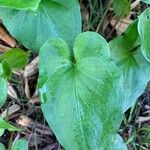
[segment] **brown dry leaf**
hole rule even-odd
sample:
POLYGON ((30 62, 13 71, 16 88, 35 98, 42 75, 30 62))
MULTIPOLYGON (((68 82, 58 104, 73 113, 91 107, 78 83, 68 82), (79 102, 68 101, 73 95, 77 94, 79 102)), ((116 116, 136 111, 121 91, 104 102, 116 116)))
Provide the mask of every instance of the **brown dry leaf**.
POLYGON ((23 77, 25 85, 25 93, 27 98, 30 99, 31 99, 31 96, 28 82, 28 78, 34 75, 38 72, 38 65, 39 57, 37 57, 31 61, 30 64, 28 64, 25 68, 23 75, 23 77))
POLYGON ((37 133, 44 135, 52 135, 53 134, 49 127, 46 126, 40 123, 36 123, 35 125, 35 123, 32 119, 26 116, 21 115, 19 119, 17 120, 17 124, 22 126, 23 127, 33 128, 32 127, 34 123, 36 130, 37 133))
POLYGON ((134 20, 129 19, 129 17, 126 18, 122 20, 119 20, 115 17, 113 17, 110 23, 111 23, 111 24, 116 30, 118 35, 121 35, 133 21, 134 20))
POLYGON ((10 50, 12 48, 2 45, 1 43, 0 46, 0 52, 4 52, 10 50))
POLYGON ((8 86, 8 95, 13 98, 16 99, 18 99, 18 96, 16 91, 13 86, 9 83, 8 86))
POLYGON ((0 40, 4 41, 6 43, 11 47, 15 47, 16 45, 16 40, 15 42, 14 38, 12 38, 1 26, 0 28, 0 40))
POLYGON ((2 113, 1 116, 3 118, 7 116, 9 116, 14 113, 20 110, 21 109, 19 105, 14 104, 14 105, 11 106, 2 113))
POLYGON ((21 115, 17 121, 17 124, 22 126, 23 127, 33 127, 31 126, 35 123, 32 121, 33 120, 28 117, 21 115))
POLYGON ((25 77, 30 77, 34 75, 38 72, 38 65, 39 57, 37 57, 31 61, 30 64, 29 64, 25 67, 24 76, 25 77))

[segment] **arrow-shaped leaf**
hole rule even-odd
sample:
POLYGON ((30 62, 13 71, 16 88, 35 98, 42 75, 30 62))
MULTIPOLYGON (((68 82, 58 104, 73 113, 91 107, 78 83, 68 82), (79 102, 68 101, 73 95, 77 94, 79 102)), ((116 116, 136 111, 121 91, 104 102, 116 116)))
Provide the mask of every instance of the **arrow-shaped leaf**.
POLYGON ((46 42, 42 47, 40 51, 40 61, 39 66, 40 70, 39 83, 39 89, 41 94, 42 108, 43 112, 48 123, 56 135, 59 141, 63 146, 67 150, 105 150, 103 149, 112 150, 113 145, 116 145, 116 133, 122 119, 122 103, 124 100, 123 84, 122 75, 119 70, 113 62, 109 60, 110 54, 109 48, 107 42, 98 34, 90 32, 86 32, 79 35, 75 40, 73 50, 71 51, 66 43, 60 39, 52 39, 46 42))

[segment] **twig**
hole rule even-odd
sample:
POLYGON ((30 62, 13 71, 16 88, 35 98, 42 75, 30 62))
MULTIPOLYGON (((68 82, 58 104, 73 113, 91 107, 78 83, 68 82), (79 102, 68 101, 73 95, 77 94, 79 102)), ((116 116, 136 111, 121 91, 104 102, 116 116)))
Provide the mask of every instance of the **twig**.
POLYGON ((110 0, 108 4, 107 9, 105 11, 103 16, 102 17, 102 18, 99 23, 97 27, 96 32, 99 32, 101 26, 109 10, 109 8, 110 8, 113 1, 114 0, 110 0))

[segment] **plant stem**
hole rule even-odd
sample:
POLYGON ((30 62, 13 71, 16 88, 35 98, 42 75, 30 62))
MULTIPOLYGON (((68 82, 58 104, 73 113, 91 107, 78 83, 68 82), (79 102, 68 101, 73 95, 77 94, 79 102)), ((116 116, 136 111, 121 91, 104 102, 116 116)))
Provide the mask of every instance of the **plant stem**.
POLYGON ((109 0, 108 5, 104 13, 104 14, 101 19, 97 27, 96 32, 99 32, 101 26, 109 10, 109 8, 110 8, 113 1, 114 0, 109 0))
POLYGON ((8 146, 8 150, 11 150, 13 141, 14 132, 12 132, 11 135, 8 146))

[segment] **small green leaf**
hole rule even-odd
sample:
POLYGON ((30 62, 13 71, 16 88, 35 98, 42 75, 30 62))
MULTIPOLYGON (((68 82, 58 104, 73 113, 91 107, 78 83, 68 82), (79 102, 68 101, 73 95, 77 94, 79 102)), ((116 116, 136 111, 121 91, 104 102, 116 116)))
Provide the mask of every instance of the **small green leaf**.
POLYGON ((40 50, 39 74, 39 87, 42 105, 42 110, 48 123, 56 135, 58 140, 66 150, 94 150, 105 150, 103 149, 112 150, 112 145, 114 145, 114 139, 115 137, 123 116, 122 109, 122 101, 124 101, 123 80, 122 75, 116 65, 109 59, 110 53, 108 45, 104 38, 99 35, 99 34, 91 32, 86 32, 81 34, 75 39, 73 51, 69 51, 69 46, 62 39, 51 39, 44 44, 40 50))
POLYGON ((0 66, 0 109, 2 107, 6 100, 7 96, 7 84, 6 80, 2 77, 3 73, 3 69, 1 63, 0 66))
POLYGON ((1 63, 3 68, 3 77, 8 79, 9 81, 11 79, 12 75, 12 70, 10 65, 7 61, 7 60, 4 59, 1 63))
POLYGON ((13 143, 12 150, 28 150, 28 142, 27 141, 23 139, 20 139, 18 140, 13 143))
POLYGON ((124 102, 124 106, 123 110, 125 111, 134 104, 136 100, 143 92, 147 84, 150 79, 150 64, 143 56, 141 52, 141 44, 139 36, 137 29, 137 19, 135 22, 131 24, 123 35, 116 38, 112 40, 109 44, 109 45, 111 49, 111 56, 112 60, 114 60, 123 73, 124 77, 124 84, 126 99, 124 102))
MULTIPOLYGON (((6 66, 7 64, 7 69, 9 69, 9 65, 13 70, 23 69, 21 68, 25 67, 28 62, 28 53, 27 53, 21 49, 17 49, 15 48, 13 49, 12 49, 4 53, 0 58, 1 61, 3 61, 1 62, 6 61, 4 65, 6 66)), ((10 70, 6 70, 8 74, 9 71, 10 70)))
POLYGON ((35 12, 30 11, 18 10, 4 8, 0 8, 0 16, 2 20, 6 27, 13 36, 21 43, 27 48, 35 51, 38 52, 43 44, 50 38, 59 37, 63 39, 72 47, 73 42, 76 36, 80 33, 81 33, 81 16, 80 11, 79 4, 78 0, 42 0, 38 8, 35 12))
POLYGON ((124 18, 128 15, 131 10, 131 5, 129 0, 114 0, 113 3, 113 8, 116 15, 117 16, 120 18, 124 18))
POLYGON ((150 45, 149 41, 150 33, 150 8, 147 9, 139 16, 138 29, 139 34, 141 38, 141 41, 142 45, 141 50, 145 58, 149 61, 150 61, 150 45))
POLYGON ((36 10, 37 9, 39 4, 41 0, 0 0, 0 7, 12 8, 22 10, 22 9, 26 10, 30 9, 28 10, 36 10))
POLYGON ((9 131, 19 131, 21 130, 15 127, 9 123, 5 121, 5 120, 0 117, 0 129, 7 129, 9 131))
POLYGON ((5 150, 5 146, 0 142, 0 150, 5 150))

